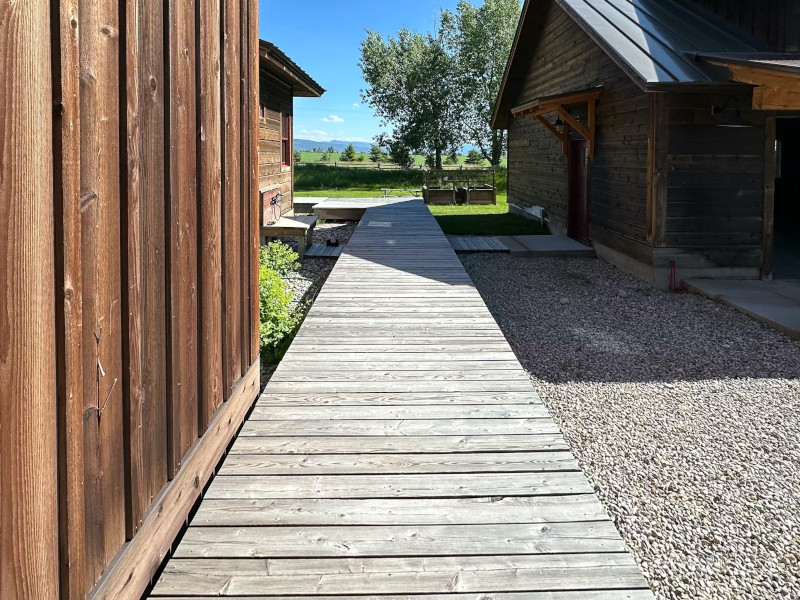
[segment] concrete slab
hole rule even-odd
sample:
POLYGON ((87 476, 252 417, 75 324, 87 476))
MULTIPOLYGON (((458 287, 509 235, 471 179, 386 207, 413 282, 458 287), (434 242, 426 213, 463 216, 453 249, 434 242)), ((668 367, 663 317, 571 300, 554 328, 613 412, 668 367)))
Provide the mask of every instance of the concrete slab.
POLYGON ((719 301, 770 325, 796 339, 800 339, 800 280, 761 281, 757 280, 715 280, 693 279, 685 282, 687 288, 694 292, 719 301))
POLYGON ((536 257, 544 256, 553 257, 594 257, 595 253, 593 249, 563 235, 555 234, 549 235, 501 236, 496 239, 509 248, 511 255, 515 256, 536 257))
POLYGON ((328 198, 316 197, 296 197, 295 195, 293 206, 295 213, 302 214, 312 214, 314 206, 326 200, 328 198))

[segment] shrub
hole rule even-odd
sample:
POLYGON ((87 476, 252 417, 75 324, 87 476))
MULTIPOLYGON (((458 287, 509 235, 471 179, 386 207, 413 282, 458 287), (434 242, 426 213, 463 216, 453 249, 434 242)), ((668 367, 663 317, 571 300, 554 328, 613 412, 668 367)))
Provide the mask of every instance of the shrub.
POLYGON ((302 160, 302 156, 300 151, 295 150, 293 153, 293 158, 295 163, 300 163, 302 160))
POLYGON ((293 293, 281 277, 297 270, 299 266, 297 253, 283 243, 275 241, 261 248, 259 258, 260 341, 260 349, 262 360, 267 364, 274 364, 280 360, 291 342, 302 320, 303 310, 292 309, 293 293))
POLYGON ((329 153, 325 152, 324 152, 321 157, 319 162, 329 162, 330 160, 330 158, 329 153))
POLYGON ((260 323, 259 327, 260 339, 260 350, 262 361, 266 364, 274 364, 280 360, 288 347, 302 320, 302 314, 291 309, 293 294, 286 284, 275 271, 262 264, 259 271, 260 287, 260 323))
POLYGON ((279 277, 284 276, 299 269, 298 254, 285 244, 278 241, 274 241, 260 248, 260 265, 264 266, 270 270, 275 272, 279 277))

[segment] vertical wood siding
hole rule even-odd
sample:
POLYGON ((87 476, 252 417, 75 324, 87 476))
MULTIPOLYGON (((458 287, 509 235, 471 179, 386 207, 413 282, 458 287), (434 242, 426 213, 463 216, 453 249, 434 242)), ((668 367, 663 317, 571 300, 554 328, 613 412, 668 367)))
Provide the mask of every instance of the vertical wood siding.
POLYGON ((58 0, 22 3, 0 0, 0 247, 0 391, 3 409, 0 449, 0 598, 138 599, 150 581, 251 404, 258 389, 257 217, 258 48, 257 0, 58 0))
POLYGON ((241 333, 240 329, 241 267, 241 214, 240 122, 240 48, 241 44, 239 0, 223 0, 223 25, 224 29, 223 66, 224 79, 223 84, 224 144, 225 152, 223 166, 223 242, 224 246, 223 277, 224 336, 226 347, 224 368, 225 394, 230 395, 236 380, 241 376, 241 333))
POLYGON ((123 390, 121 284, 121 245, 120 108, 120 42, 119 2, 112 0, 97 0, 79 4, 80 40, 81 181, 82 247, 84 469, 87 575, 90 583, 97 581, 126 538, 123 427, 123 390))
POLYGON ((167 480, 167 362, 166 227, 165 222, 166 180, 164 169, 166 157, 165 105, 166 101, 166 73, 164 67, 164 10, 162 5, 146 0, 128 0, 126 7, 127 205, 127 304, 126 309, 130 383, 126 386, 129 457, 128 536, 135 534, 141 525, 145 512, 167 480))
POLYGON ((54 167, 51 146, 53 139, 49 10, 47 3, 1 0, 0 5, 0 187, 0 365, 0 404, 3 413, 0 428, 0 599, 55 598, 58 592, 58 522, 57 491, 56 383, 55 328, 53 181, 54 167))

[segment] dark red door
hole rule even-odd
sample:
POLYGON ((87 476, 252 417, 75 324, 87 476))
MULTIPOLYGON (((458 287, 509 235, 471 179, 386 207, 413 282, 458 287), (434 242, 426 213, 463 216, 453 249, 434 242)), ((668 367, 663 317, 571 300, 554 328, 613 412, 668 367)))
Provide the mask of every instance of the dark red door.
POLYGON ((588 141, 582 140, 569 140, 568 176, 569 180, 568 203, 568 236, 579 241, 588 242, 588 181, 589 174, 588 141))

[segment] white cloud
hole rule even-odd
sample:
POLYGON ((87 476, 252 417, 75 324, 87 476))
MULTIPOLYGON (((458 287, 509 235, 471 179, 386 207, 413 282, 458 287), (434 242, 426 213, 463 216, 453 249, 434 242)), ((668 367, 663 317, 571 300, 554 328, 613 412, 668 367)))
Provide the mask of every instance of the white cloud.
POLYGON ((297 132, 295 132, 296 136, 302 139, 305 139, 317 142, 323 142, 328 141, 332 138, 327 132, 320 130, 308 130, 304 129, 297 132))
POLYGON ((344 121, 345 120, 336 115, 331 115, 328 117, 323 117, 322 120, 323 121, 327 123, 340 123, 344 121))
POLYGON ((353 109, 358 109, 360 108, 360 104, 356 103, 355 102, 352 106, 353 109))

